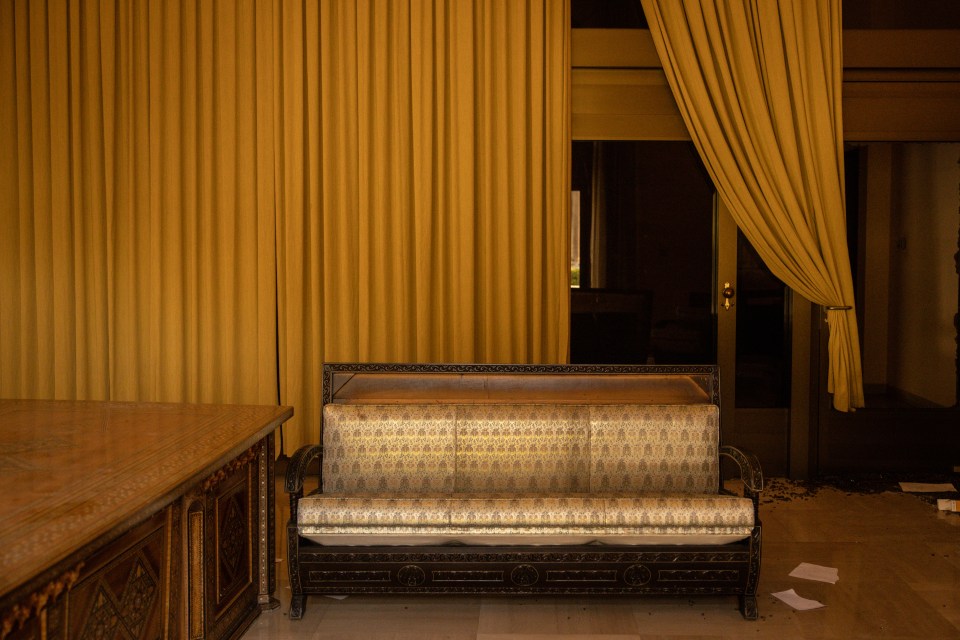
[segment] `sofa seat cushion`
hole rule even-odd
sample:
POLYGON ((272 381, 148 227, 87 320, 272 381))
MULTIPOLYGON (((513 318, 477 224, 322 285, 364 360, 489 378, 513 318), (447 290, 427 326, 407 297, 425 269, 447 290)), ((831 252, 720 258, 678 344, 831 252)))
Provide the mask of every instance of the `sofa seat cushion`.
POLYGON ((632 494, 616 493, 526 494, 472 494, 468 493, 392 494, 357 493, 353 494, 309 495, 299 502, 298 522, 301 535, 328 544, 339 537, 370 536, 364 544, 377 544, 396 536, 407 538, 422 536, 433 540, 469 542, 479 536, 496 540, 499 535, 522 540, 528 535, 540 540, 575 537, 579 542, 604 541, 617 537, 633 539, 648 536, 661 542, 666 535, 680 543, 692 536, 700 538, 722 537, 726 541, 741 539, 749 535, 754 524, 753 505, 749 499, 729 495, 673 493, 632 494))

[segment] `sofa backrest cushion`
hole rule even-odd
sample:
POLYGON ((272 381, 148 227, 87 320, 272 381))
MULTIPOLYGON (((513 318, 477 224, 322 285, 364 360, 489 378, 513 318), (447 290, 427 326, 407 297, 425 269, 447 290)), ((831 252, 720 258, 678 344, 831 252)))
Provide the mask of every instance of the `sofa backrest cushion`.
POLYGON ((591 491, 669 491, 698 493, 717 492, 719 485, 719 407, 712 404, 691 405, 599 405, 591 407, 591 491))
POLYGON ((383 492, 436 492, 449 493, 454 491, 457 406, 452 405, 343 405, 327 404, 324 409, 322 488, 324 493, 383 492))
POLYGON ((459 406, 457 426, 456 490, 464 492, 588 492, 590 483, 589 414, 587 407, 574 405, 501 405, 476 404, 459 406))
POLYGON ((329 404, 324 407, 323 444, 323 493, 386 492, 513 492, 538 493, 642 490, 646 491, 715 492, 718 486, 719 409, 714 405, 428 404, 329 404))

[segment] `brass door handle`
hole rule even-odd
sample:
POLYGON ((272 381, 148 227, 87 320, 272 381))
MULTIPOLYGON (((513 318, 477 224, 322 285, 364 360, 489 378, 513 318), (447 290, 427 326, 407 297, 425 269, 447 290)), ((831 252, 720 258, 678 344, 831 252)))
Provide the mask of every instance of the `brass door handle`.
POLYGON ((726 311, 735 303, 731 303, 731 299, 735 296, 735 290, 730 282, 725 282, 724 287, 721 292, 724 299, 723 306, 726 311))

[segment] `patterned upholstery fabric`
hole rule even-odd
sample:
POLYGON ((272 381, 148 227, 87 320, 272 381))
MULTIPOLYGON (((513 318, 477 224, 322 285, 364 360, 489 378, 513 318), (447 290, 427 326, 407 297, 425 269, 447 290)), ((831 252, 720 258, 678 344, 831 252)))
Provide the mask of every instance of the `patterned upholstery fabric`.
POLYGON ((704 404, 679 407, 670 405, 595 405, 590 407, 591 465, 590 490, 595 491, 673 491, 693 493, 712 493, 718 490, 719 407, 704 404))
POLYGON ((324 446, 323 489, 325 493, 368 491, 506 491, 529 492, 585 491, 674 491, 694 493, 715 492, 718 486, 718 408, 714 405, 507 405, 397 404, 393 405, 329 404, 324 409, 324 446))
POLYGON ((749 535, 753 524, 753 505, 750 499, 719 494, 696 496, 680 493, 657 493, 646 495, 630 495, 607 493, 590 493, 526 495, 471 493, 451 494, 434 493, 387 496, 379 494, 329 495, 313 494, 300 502, 300 528, 303 535, 379 533, 438 535, 471 535, 495 532, 504 535, 533 534, 544 535, 567 534, 602 536, 606 535, 683 534, 749 535))
POLYGON ((299 502, 298 519, 302 535, 542 536, 572 535, 603 539, 613 536, 748 536, 753 525, 753 503, 749 499, 718 494, 718 408, 713 405, 666 405, 328 404, 324 409, 323 492, 305 497, 299 502))
POLYGON ((589 491, 589 434, 588 413, 585 407, 558 405, 479 405, 460 405, 457 418, 456 491, 523 491, 528 492, 589 491))
POLYGON ((323 410, 324 424, 323 489, 325 493, 368 491, 388 492, 407 491, 453 491, 455 474, 456 405, 327 405, 323 410))

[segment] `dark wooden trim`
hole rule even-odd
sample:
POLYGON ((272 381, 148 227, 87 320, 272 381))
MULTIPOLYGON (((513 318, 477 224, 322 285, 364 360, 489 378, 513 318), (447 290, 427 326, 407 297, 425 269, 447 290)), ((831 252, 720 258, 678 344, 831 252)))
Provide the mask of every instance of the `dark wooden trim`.
MULTIPOLYGON (((960 49, 956 46, 960 33, 958 29, 844 29, 842 34, 843 64, 845 72, 914 70, 920 73, 932 71, 960 71, 960 49)), ((571 44, 571 67, 576 68, 616 68, 663 69, 649 29, 578 29, 572 29, 571 44)))
MULTIPOLYGON (((843 30, 843 138, 849 141, 952 141, 960 139, 960 48, 956 47, 960 30, 843 30)), ((648 29, 574 29, 571 41, 573 139, 633 139, 690 140, 670 91, 648 29)))
POLYGON ((756 592, 760 569, 761 529, 758 524, 749 539, 722 546, 610 546, 582 545, 555 547, 529 546, 497 547, 484 546, 364 547, 333 547, 318 545, 298 537, 294 524, 290 525, 292 602, 290 616, 294 620, 302 616, 308 594, 377 594, 392 593, 425 595, 442 594, 563 595, 741 595, 741 609, 746 619, 756 619, 756 592))
POLYGON ((398 363, 366 363, 327 363, 323 365, 322 384, 322 404, 333 402, 336 391, 333 380, 335 374, 372 373, 404 373, 427 374, 437 373, 468 374, 542 374, 599 375, 655 374, 670 375, 709 375, 710 385, 705 390, 715 405, 720 403, 719 378, 719 368, 715 365, 622 365, 582 364, 518 364, 398 363))

